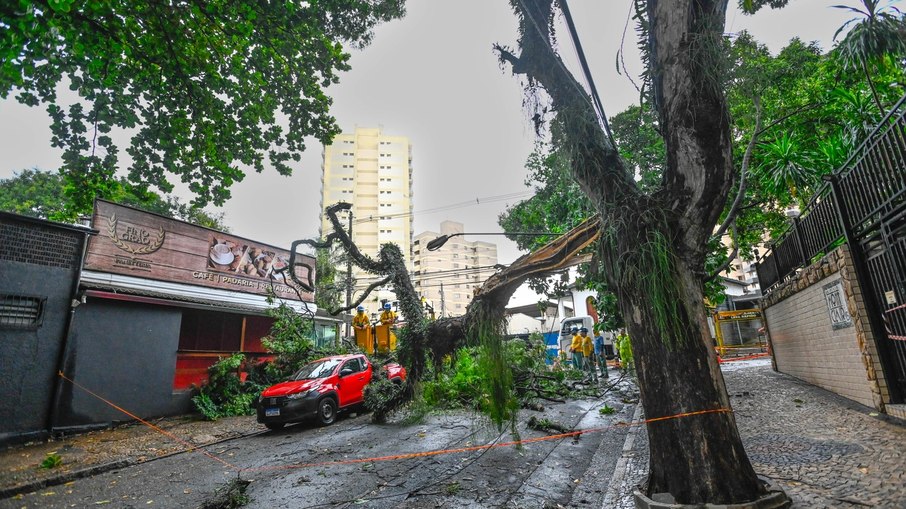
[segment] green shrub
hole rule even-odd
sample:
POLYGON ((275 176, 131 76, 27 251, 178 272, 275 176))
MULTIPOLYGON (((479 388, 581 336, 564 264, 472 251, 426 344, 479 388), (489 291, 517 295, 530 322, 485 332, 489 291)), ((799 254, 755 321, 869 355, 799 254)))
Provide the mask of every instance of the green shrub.
POLYGON ((434 380, 424 382, 422 396, 426 404, 432 407, 445 408, 461 408, 465 407, 479 409, 482 403, 487 400, 487 395, 483 388, 483 379, 476 359, 478 352, 478 348, 463 348, 456 353, 455 362, 451 361, 444 363, 444 369, 434 380))
POLYGON ((62 465, 63 461, 61 456, 55 452, 49 452, 40 464, 40 468, 45 469, 51 469, 56 468, 62 465))
POLYGON ((263 387, 253 383, 242 383, 239 376, 239 370, 245 358, 243 354, 237 353, 220 360, 208 368, 208 380, 199 388, 199 394, 191 398, 196 408, 207 420, 215 420, 221 417, 236 415, 249 415, 254 413, 254 400, 263 387))
POLYGON ((374 371, 371 382, 364 388, 364 406, 373 413, 372 418, 374 422, 384 423, 388 415, 398 409, 411 399, 410 394, 411 386, 390 381, 383 366, 375 365, 374 371))
POLYGON ((313 329, 313 322, 301 315, 284 303, 268 311, 269 316, 275 320, 267 336, 261 340, 266 350, 275 354, 274 360, 269 363, 258 363, 263 365, 256 373, 262 375, 260 381, 267 385, 286 380, 305 364, 329 353, 316 349, 311 337, 313 329))

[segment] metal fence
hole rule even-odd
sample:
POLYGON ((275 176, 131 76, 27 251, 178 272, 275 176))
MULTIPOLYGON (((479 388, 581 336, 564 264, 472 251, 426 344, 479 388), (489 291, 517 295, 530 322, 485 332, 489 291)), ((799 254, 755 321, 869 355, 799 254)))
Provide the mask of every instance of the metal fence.
POLYGON ((881 224, 906 205, 906 117, 906 96, 903 97, 871 134, 853 153, 845 165, 827 180, 836 180, 823 184, 803 210, 800 217, 792 220, 791 224, 771 245, 766 253, 758 260, 757 269, 760 286, 766 292, 792 276, 798 269, 808 265, 844 241, 849 226, 854 240, 867 243, 869 248, 878 243, 881 224))
POLYGON ((793 276, 799 268, 806 266, 842 242, 848 243, 856 275, 865 294, 864 302, 873 334, 876 339, 891 395, 891 401, 903 401, 906 396, 906 96, 904 96, 854 152, 841 169, 826 178, 827 182, 814 196, 799 219, 795 219, 759 261, 756 267, 760 283, 766 294, 793 276))

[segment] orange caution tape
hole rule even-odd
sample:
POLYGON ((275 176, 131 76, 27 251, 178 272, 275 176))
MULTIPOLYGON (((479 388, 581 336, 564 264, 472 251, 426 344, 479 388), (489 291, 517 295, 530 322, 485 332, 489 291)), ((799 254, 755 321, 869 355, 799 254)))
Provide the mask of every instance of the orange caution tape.
POLYGON ((297 469, 402 460, 425 457, 478 451, 497 448, 523 445, 552 440, 556 440, 623 427, 637 426, 657 422, 700 415, 733 412, 727 408, 712 409, 680 413, 672 415, 641 420, 636 422, 618 423, 603 428, 591 428, 558 434, 501 443, 495 443, 483 445, 376 457, 294 464, 244 468, 239 467, 213 454, 198 446, 192 444, 143 419, 88 389, 69 378, 62 372, 57 372, 60 377, 121 412, 156 431, 187 447, 186 452, 196 451, 232 469, 240 472, 245 471, 267 471, 297 469))
POLYGON ((170 438, 176 442, 187 447, 186 452, 197 451, 222 464, 234 470, 241 470, 240 468, 225 460, 189 442, 184 440, 149 422, 108 400, 69 378, 62 372, 62 371, 58 371, 58 375, 63 379, 109 405, 117 410, 138 421, 156 431, 170 438))

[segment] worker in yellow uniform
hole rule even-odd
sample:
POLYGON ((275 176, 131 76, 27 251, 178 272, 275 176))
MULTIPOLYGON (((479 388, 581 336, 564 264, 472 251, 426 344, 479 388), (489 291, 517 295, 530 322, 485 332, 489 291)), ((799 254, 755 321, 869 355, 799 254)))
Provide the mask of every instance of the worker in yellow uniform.
POLYGON ((365 353, 370 354, 374 353, 374 341, 369 318, 363 306, 357 306, 357 313, 353 318, 352 322, 356 343, 365 353))
POLYGON ((385 303, 383 307, 384 311, 380 314, 380 321, 382 325, 393 325, 396 321, 397 318, 396 313, 392 311, 390 303, 385 303))
POLYGON ((383 310, 379 318, 379 324, 375 326, 375 336, 378 352, 385 353, 396 350, 396 339, 395 335, 391 329, 397 319, 396 313, 392 311, 390 303, 384 303, 383 310))
POLYGON ((583 371, 586 371, 588 377, 592 379, 596 383, 599 381, 595 370, 594 353, 594 345, 592 340, 588 333, 588 328, 582 327, 579 333, 583 355, 583 371))
POLYGON ((353 327, 357 329, 366 329, 370 324, 369 318, 367 315, 363 306, 357 306, 357 313, 354 317, 352 323, 353 327))
POLYGON ((581 337, 579 334, 578 328, 574 327, 571 330, 573 336, 570 348, 572 355, 573 367, 579 370, 583 370, 583 359, 584 353, 582 347, 582 342, 581 337))

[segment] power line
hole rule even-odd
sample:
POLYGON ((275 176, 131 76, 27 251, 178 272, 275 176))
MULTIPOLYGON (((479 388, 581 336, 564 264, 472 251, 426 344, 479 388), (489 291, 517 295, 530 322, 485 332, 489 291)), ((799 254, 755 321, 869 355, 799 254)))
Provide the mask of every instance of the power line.
POLYGON ((591 96, 594 106, 606 132, 612 144, 616 146, 614 142, 603 106, 594 83, 592 75, 586 58, 568 5, 567 0, 558 0, 568 27, 578 59, 590 91, 591 96))
MULTIPOLYGON (((545 41, 545 46, 551 53, 554 60, 563 71, 571 78, 573 74, 568 70, 562 60, 550 45, 545 34, 541 29, 538 22, 533 14, 523 0, 518 0, 527 18, 541 39, 545 41)), ((612 144, 614 142, 606 116, 602 106, 599 111, 600 101, 590 97, 589 91, 584 90, 574 78, 570 82, 581 94, 590 100, 592 108, 596 116, 603 127, 612 144)), ((568 17, 567 24, 570 29, 572 17, 565 15, 569 8, 565 6, 565 0, 561 0, 561 8, 564 12, 564 15, 568 17)), ((573 37, 574 44, 578 43, 578 36, 573 26, 569 31, 573 37)), ((590 81, 590 71, 587 70, 587 66, 583 66, 583 71, 587 72, 586 76, 590 81)), ((582 53, 580 60, 584 60, 584 53, 582 53)), ((577 51, 581 51, 581 46, 577 46, 577 51)))
MULTIPOLYGON (((419 271, 419 274, 410 275, 412 280, 417 280, 434 279, 456 275, 473 275, 484 272, 489 272, 505 266, 506 265, 496 264, 495 265, 477 266, 473 267, 450 269, 442 271, 425 272, 419 271)), ((359 281, 381 280, 383 276, 370 276, 365 278, 360 278, 359 281)))
POLYGON ((354 220, 353 223, 358 224, 372 222, 382 219, 393 219, 413 216, 416 214, 426 214, 446 211, 469 206, 508 200, 530 196, 535 193, 528 191, 485 197, 476 197, 475 199, 423 210, 390 214, 380 214, 364 216, 354 220))

